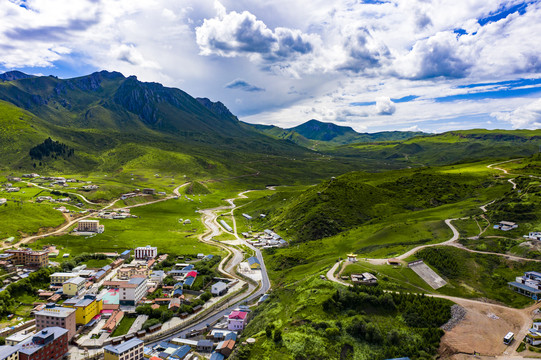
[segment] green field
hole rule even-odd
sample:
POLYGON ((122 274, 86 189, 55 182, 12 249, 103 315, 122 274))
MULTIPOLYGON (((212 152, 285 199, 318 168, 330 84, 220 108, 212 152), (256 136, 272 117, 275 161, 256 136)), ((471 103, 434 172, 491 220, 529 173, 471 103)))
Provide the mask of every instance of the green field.
POLYGON ((53 244, 60 248, 62 253, 69 253, 73 256, 83 253, 95 253, 99 248, 100 252, 119 252, 136 247, 149 245, 157 246, 159 252, 174 254, 196 253, 201 252, 207 254, 222 254, 220 249, 198 241, 198 235, 204 231, 204 227, 201 223, 199 216, 195 211, 201 204, 179 199, 177 200, 170 200, 150 205, 133 208, 131 213, 138 217, 119 220, 107 220, 101 219, 100 224, 105 224, 105 232, 91 237, 67 235, 47 237, 39 240, 31 246, 37 249, 46 244, 53 244), (184 225, 178 222, 178 218, 191 219, 192 224, 184 225))

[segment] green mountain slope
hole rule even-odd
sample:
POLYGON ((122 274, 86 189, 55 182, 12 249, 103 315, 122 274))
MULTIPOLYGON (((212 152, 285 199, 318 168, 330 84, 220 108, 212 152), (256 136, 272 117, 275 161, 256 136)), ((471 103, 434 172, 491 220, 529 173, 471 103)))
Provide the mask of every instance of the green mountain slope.
POLYGON ((421 132, 401 131, 390 131, 371 133, 358 133, 350 127, 340 126, 333 123, 327 123, 312 119, 302 124, 292 128, 284 129, 274 126, 251 124, 246 124, 263 133, 276 138, 289 140, 301 146, 313 149, 327 149, 339 145, 364 142, 378 142, 403 140, 418 136, 423 136, 426 134, 421 132))
POLYGON ((448 132, 441 134, 419 137, 397 142, 375 143, 362 143, 350 144, 327 151, 334 155, 355 158, 378 160, 383 163, 388 162, 399 163, 405 166, 440 165, 489 159, 528 156, 538 152, 541 145, 541 130, 494 130, 475 129, 448 132))

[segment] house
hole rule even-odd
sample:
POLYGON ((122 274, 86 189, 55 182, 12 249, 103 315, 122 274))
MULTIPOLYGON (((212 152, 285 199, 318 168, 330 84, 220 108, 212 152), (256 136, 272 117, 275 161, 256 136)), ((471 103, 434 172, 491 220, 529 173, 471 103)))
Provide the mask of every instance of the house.
POLYGON ((529 235, 527 237, 528 239, 533 240, 541 240, 541 232, 529 232, 529 235))
POLYGON ((535 300, 541 299, 541 273, 533 271, 525 272, 524 276, 516 277, 516 280, 513 282, 509 282, 508 286, 513 289, 517 292, 523 295, 530 297, 535 300))
POLYGON ((249 267, 253 270, 257 270, 261 269, 261 265, 258 259, 257 258, 252 256, 253 257, 248 258, 248 263, 249 267))
POLYGON ((211 294, 216 296, 220 296, 226 293, 227 293, 228 287, 227 289, 227 284, 221 281, 212 285, 211 290, 211 294))
POLYGON ((75 335, 76 329, 76 310, 72 308, 60 307, 53 304, 47 304, 42 310, 35 313, 35 318, 36 330, 40 331, 50 326, 56 326, 68 330, 68 341, 75 335))
POLYGON ((213 352, 210 357, 209 360, 223 360, 225 359, 224 355, 221 354, 216 352, 213 352))
POLYGON ((347 257, 347 261, 350 262, 357 262, 357 255, 355 254, 348 254, 347 257))
POLYGON ((137 338, 133 338, 118 345, 108 345, 104 347, 104 360, 142 360, 144 356, 143 351, 143 341, 137 338))
POLYGON ((500 221, 499 224, 494 225, 494 229, 498 229, 504 231, 508 231, 513 229, 518 228, 518 224, 517 224, 514 222, 504 221, 500 221))
POLYGON ((67 300, 63 303, 63 306, 76 309, 76 323, 79 324, 86 325, 96 317, 98 316, 103 308, 103 300, 98 300, 95 295, 85 295, 82 299, 78 299, 74 298, 67 300))
POLYGON ((167 356, 167 360, 180 360, 185 359, 188 354, 191 350, 191 347, 188 345, 183 345, 176 349, 168 358, 167 356))
POLYGON ((68 351, 68 330, 58 327, 48 327, 36 333, 32 338, 20 343, 16 346, 19 350, 19 360, 43 360, 41 359, 56 360, 62 358, 68 351))
POLYGON ((121 258, 126 260, 127 259, 130 257, 131 250, 126 250, 120 254, 120 256, 121 258))
POLYGON ((156 270, 158 271, 154 271, 150 274, 149 281, 157 284, 161 284, 166 275, 165 276, 165 272, 162 270, 156 270))
POLYGON ((232 311, 228 317, 228 329, 234 331, 242 331, 247 323, 247 317, 248 313, 247 312, 239 311, 232 311))
POLYGON ((106 322, 102 329, 108 332, 113 332, 120 322, 124 317, 124 312, 120 310, 117 310, 113 312, 111 316, 106 322))
POLYGON ((377 277, 370 273, 368 272, 364 272, 366 273, 358 274, 351 274, 351 279, 353 283, 364 284, 366 285, 377 284, 377 277))
POLYGON ((86 279, 78 276, 74 278, 72 278, 63 283, 63 293, 66 295, 71 296, 75 296, 79 294, 85 287, 86 279))
POLYGON ((149 245, 145 246, 147 247, 137 247, 134 252, 135 258, 135 259, 140 260, 154 259, 157 255, 157 247, 152 247, 149 245))
POLYGON ((197 256, 198 259, 202 259, 206 256, 202 253, 198 253, 197 256))
POLYGON ((248 220, 252 220, 252 217, 250 215, 243 213, 242 216, 248 220))
POLYGON ((182 297, 183 299, 183 297, 181 294, 181 297, 174 297, 175 298, 171 298, 168 307, 169 310, 175 311, 179 309, 181 304, 181 298, 182 297))
POLYGON ((211 353, 213 349, 214 345, 213 341, 209 340, 199 340, 196 347, 197 351, 209 353, 211 353))
POLYGON ((225 357, 229 357, 231 354, 233 350, 235 345, 235 341, 233 340, 225 340, 217 344, 216 351, 217 352, 225 356, 225 357))

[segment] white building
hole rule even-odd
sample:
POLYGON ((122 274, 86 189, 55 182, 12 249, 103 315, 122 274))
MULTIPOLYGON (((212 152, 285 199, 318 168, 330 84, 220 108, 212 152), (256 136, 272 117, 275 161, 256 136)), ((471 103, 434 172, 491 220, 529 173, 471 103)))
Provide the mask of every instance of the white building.
POLYGON ((139 247, 135 249, 135 259, 139 259, 138 260, 142 259, 147 260, 145 259, 155 258, 157 255, 157 247, 152 247, 149 245, 145 246, 147 247, 139 247))
POLYGON ((99 220, 80 220, 78 223, 77 231, 81 232, 85 232, 102 233, 104 228, 104 226, 99 224, 99 220))
POLYGON ((119 304, 122 305, 135 306, 147 293, 147 278, 133 278, 125 282, 122 282, 119 287, 119 304))
POLYGON ((227 284, 221 281, 212 285, 211 290, 211 294, 216 296, 220 296, 226 293, 227 291, 227 284))

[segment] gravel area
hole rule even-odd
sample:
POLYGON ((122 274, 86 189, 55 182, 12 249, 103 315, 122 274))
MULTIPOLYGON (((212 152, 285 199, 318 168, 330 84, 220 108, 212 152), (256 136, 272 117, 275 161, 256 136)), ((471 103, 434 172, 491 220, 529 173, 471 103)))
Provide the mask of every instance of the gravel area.
POLYGON ((448 322, 441 326, 441 328, 445 331, 449 331, 454 327, 461 321, 463 320, 466 315, 466 310, 461 306, 456 304, 451 307, 451 317, 448 322))

